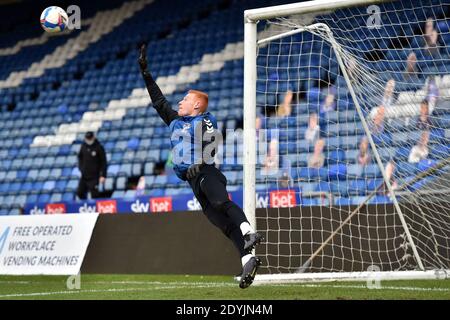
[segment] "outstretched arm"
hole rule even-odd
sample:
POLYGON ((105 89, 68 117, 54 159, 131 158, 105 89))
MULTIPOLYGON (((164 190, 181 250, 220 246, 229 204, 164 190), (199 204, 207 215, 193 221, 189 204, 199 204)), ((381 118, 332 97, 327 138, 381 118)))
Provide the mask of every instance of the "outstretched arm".
POLYGON ((162 120, 168 125, 175 119, 179 117, 177 112, 171 108, 169 103, 164 96, 156 83, 147 67, 147 59, 146 54, 147 48, 145 44, 143 44, 140 49, 140 55, 138 60, 142 76, 143 76, 146 86, 154 107, 157 111, 162 120))

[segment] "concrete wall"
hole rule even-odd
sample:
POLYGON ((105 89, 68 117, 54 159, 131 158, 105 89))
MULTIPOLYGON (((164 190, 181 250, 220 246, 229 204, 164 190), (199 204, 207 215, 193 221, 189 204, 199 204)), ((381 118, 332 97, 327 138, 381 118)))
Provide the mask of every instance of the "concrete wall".
POLYGON ((241 272, 240 258, 232 243, 223 235, 221 231, 212 225, 201 212, 175 212, 177 213, 142 214, 100 215, 96 225, 81 269, 81 273, 155 274, 204 274, 235 275, 241 272))

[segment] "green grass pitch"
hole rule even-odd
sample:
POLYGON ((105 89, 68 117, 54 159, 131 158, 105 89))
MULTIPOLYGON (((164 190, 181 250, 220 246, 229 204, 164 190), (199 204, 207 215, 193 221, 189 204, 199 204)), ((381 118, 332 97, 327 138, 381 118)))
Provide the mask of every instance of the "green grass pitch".
POLYGON ((364 282, 324 282, 269 285, 259 284, 244 290, 240 289, 232 277, 226 276, 141 275, 81 275, 80 289, 69 290, 66 285, 67 277, 61 276, 0 276, 0 299, 112 299, 167 299, 171 300, 184 299, 203 300, 201 299, 213 300, 252 299, 256 300, 275 299, 342 299, 346 300, 375 299, 450 299, 450 280, 383 281, 380 289, 369 289, 364 282))

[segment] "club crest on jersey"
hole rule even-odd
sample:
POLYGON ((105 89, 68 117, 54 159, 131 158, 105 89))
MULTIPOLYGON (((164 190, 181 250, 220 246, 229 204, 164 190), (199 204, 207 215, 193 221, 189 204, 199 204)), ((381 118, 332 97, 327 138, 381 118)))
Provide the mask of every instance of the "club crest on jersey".
POLYGON ((96 151, 92 151, 91 155, 93 156, 91 157, 95 157, 96 155, 96 151))
POLYGON ((184 123, 183 125, 182 132, 186 133, 190 130, 191 126, 191 124, 189 123, 184 123))

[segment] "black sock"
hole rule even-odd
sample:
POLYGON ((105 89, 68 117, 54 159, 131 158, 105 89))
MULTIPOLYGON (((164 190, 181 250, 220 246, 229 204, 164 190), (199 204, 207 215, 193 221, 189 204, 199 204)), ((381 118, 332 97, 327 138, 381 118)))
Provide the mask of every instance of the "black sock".
POLYGON ((232 241, 234 245, 238 250, 241 258, 247 254, 244 249, 244 239, 241 232, 239 227, 237 227, 233 229, 229 235, 229 237, 232 241))

